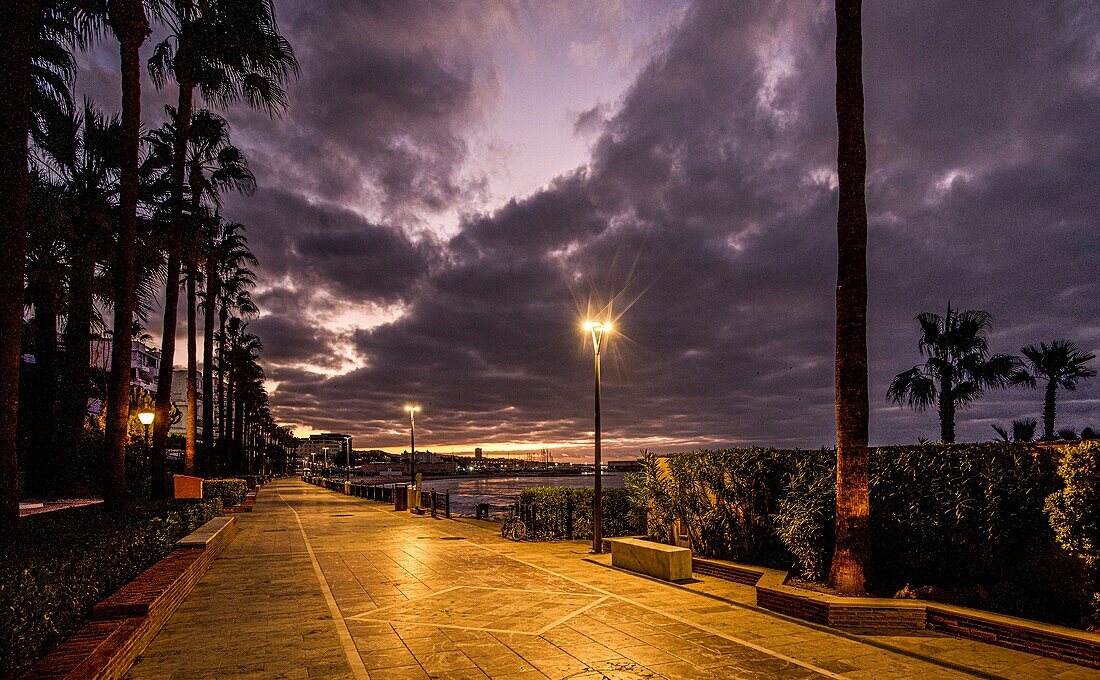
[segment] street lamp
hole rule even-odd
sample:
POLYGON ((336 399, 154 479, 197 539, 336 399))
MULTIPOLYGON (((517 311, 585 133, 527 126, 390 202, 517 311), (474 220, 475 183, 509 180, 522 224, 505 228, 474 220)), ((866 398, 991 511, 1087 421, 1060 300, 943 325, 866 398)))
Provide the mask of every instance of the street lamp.
POLYGON ((591 335, 594 353, 594 490, 593 521, 593 553, 602 553, 602 482, 601 459, 601 432, 600 389, 601 385, 600 358, 601 347, 604 336, 612 331, 612 324, 607 322, 586 321, 582 328, 591 335))
POLYGON ((327 458, 328 454, 329 447, 322 447, 323 455, 324 459, 323 476, 326 480, 328 477, 329 467, 327 458))
POLYGON ((155 412, 150 410, 145 410, 138 413, 137 416, 140 423, 144 426, 145 434, 145 445, 148 452, 150 445, 150 428, 155 418, 155 412))
POLYGON ((416 464, 415 439, 415 413, 420 412, 422 408, 418 405, 407 405, 403 408, 409 413, 410 419, 410 474, 412 483, 415 488, 416 481, 415 464, 416 464))

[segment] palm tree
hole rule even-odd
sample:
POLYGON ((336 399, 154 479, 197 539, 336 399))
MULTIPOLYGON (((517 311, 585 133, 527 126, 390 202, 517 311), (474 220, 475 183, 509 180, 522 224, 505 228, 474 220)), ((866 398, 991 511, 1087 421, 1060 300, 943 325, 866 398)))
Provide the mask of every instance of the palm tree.
POLYGON ((942 443, 955 442, 955 416, 958 409, 967 406, 983 396, 987 389, 1007 386, 1018 361, 1014 357, 1003 354, 989 355, 987 334, 992 327, 992 317, 986 311, 953 309, 949 303, 946 316, 925 312, 916 317, 922 331, 918 346, 921 354, 927 357, 925 363, 898 374, 888 387, 887 398, 897 403, 905 403, 914 408, 922 410, 938 405, 942 443))
MULTIPOLYGON (((205 259, 204 252, 208 247, 212 232, 216 230, 216 222, 202 204, 204 200, 216 207, 220 204, 220 192, 230 188, 249 195, 255 190, 255 179, 242 152, 230 143, 228 122, 206 109, 200 109, 192 116, 186 161, 189 197, 189 219, 185 223, 187 236, 181 241, 190 245, 179 248, 187 292, 187 409, 185 456, 185 472, 193 475, 195 468, 197 420, 197 331, 196 324, 197 282, 202 275, 200 262, 205 259)), ((151 163, 166 168, 171 168, 175 141, 178 137, 179 118, 175 109, 166 107, 169 120, 163 127, 150 134, 151 163)), ((163 458, 154 451, 154 476, 163 477, 163 458)), ((204 440, 210 438, 210 430, 204 430, 204 440)), ((209 401, 210 394, 203 397, 209 401)))
POLYGON ((866 257, 867 221, 865 198, 866 154, 864 134, 862 67, 861 0, 836 0, 836 108, 838 128, 838 155, 839 205, 837 226, 838 242, 838 271, 836 293, 835 411, 837 434, 837 463, 835 547, 828 583, 842 595, 858 595, 864 592, 864 567, 868 553, 868 521, 869 507, 867 447, 868 419, 866 326, 867 294, 866 257))
POLYGON ((1037 425, 1036 421, 1032 419, 1025 419, 1023 420, 1013 420, 1011 426, 1011 435, 1009 430, 999 425, 992 425, 1000 440, 1006 442, 1030 442, 1034 440, 1034 436, 1037 425))
POLYGON ((0 168, 0 249, 4 262, 0 269, 0 537, 12 536, 18 521, 18 459, 19 381, 23 308, 24 262, 27 241, 29 176, 28 161, 28 132, 32 130, 39 113, 46 107, 68 102, 67 76, 72 74, 72 60, 65 46, 71 27, 71 17, 63 3, 45 1, 41 2, 0 2, 0 80, 0 168))
POLYGON ((29 373, 23 378, 35 407, 20 414, 20 438, 25 461, 26 489, 38 497, 50 498, 58 496, 63 483, 56 441, 56 411, 59 382, 58 373, 57 331, 65 283, 65 251, 64 234, 67 230, 69 216, 62 189, 44 181, 37 171, 32 174, 29 194, 26 272, 26 302, 34 311, 29 339, 33 347, 34 364, 23 369, 29 373))
POLYGON ((110 0, 107 9, 107 22, 119 43, 122 80, 122 169, 120 175, 118 233, 114 271, 114 312, 111 368, 108 383, 106 431, 107 465, 104 490, 105 500, 114 503, 124 499, 126 492, 126 452, 129 441, 131 346, 129 341, 137 300, 136 256, 137 240, 137 210, 139 183, 139 156, 141 137, 140 91, 141 91, 139 50, 150 31, 143 0, 110 0))
MULTIPOLYGON (((184 224, 184 185, 194 94, 196 87, 207 102, 227 105, 243 99, 251 106, 265 109, 273 115, 282 111, 288 102, 281 85, 298 67, 291 45, 279 34, 272 0, 223 0, 196 4, 187 0, 156 0, 153 5, 158 16, 170 31, 170 36, 157 45, 149 61, 149 71, 159 89, 171 75, 178 86, 177 122, 169 202, 171 225, 169 232, 161 364, 158 381, 157 412, 164 415, 170 404, 181 265, 181 238, 184 224)), ((156 420, 153 447, 155 457, 163 456, 166 450, 168 427, 166 417, 156 420)))
POLYGON ((117 196, 121 157, 121 123, 118 118, 106 118, 87 100, 81 113, 50 118, 44 124, 35 147, 35 156, 42 174, 63 190, 70 216, 64 238, 68 271, 68 298, 66 307, 65 358, 57 422, 57 450, 64 452, 76 451, 81 445, 91 379, 89 339, 91 326, 95 317, 96 271, 98 262, 107 251, 115 217, 113 203, 117 196))
POLYGON ((1070 391, 1075 391, 1079 381, 1096 376, 1098 371, 1086 365, 1096 357, 1093 353, 1083 352, 1072 342, 1064 340, 1055 340, 1048 346, 1045 342, 1020 349, 1026 363, 1011 376, 1012 384, 1022 384, 1034 388, 1038 386, 1039 380, 1045 380, 1043 419, 1045 440, 1054 440, 1056 407, 1056 392, 1059 386, 1070 391))
MULTIPOLYGON (((207 250, 204 265, 205 290, 203 297, 204 327, 203 350, 203 458, 207 466, 213 462, 214 418, 214 363, 215 318, 222 295, 223 281, 228 283, 227 287, 233 295, 252 285, 254 275, 247 265, 256 264, 256 260, 249 249, 243 232, 244 227, 238 223, 222 221, 216 214, 214 223, 216 234, 207 250)), ((223 404, 224 388, 223 375, 219 380, 219 404, 223 404)), ((223 337, 226 318, 221 323, 223 337)))
POLYGON ((230 459, 232 434, 232 395, 225 392, 231 383, 228 379, 235 338, 239 335, 242 323, 239 317, 230 315, 251 316, 259 312, 251 298, 250 289, 254 282, 253 273, 246 268, 226 270, 219 275, 220 284, 219 295, 217 299, 219 319, 218 348, 218 386, 219 414, 218 433, 220 454, 222 464, 227 464, 230 459))

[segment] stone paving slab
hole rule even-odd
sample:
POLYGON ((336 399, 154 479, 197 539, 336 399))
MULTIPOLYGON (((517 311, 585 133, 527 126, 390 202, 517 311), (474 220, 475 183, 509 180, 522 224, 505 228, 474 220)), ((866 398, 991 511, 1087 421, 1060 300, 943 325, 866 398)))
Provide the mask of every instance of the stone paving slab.
POLYGON ((252 514, 239 515, 240 533, 222 558, 218 560, 128 674, 133 678, 782 678, 1058 678, 1065 680, 1100 678, 1099 672, 1041 657, 929 632, 851 635, 792 620, 755 608, 753 588, 704 576, 687 585, 664 584, 612 568, 608 556, 591 556, 582 542, 513 543, 476 524, 393 512, 382 504, 340 495, 291 479, 266 485, 252 514))

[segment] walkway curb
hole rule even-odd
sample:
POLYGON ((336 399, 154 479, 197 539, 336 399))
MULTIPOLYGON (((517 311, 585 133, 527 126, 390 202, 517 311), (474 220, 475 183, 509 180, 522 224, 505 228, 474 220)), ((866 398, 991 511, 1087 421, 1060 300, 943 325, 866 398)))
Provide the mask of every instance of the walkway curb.
POLYGON ((106 599, 95 606, 90 621, 38 662, 22 677, 30 679, 76 678, 112 679, 122 677, 171 616, 213 562, 233 540, 237 531, 237 518, 230 516, 221 516, 210 520, 197 530, 179 541, 172 552, 106 599))
POLYGON ((1100 670, 1100 635, 1078 630, 980 610, 922 600, 878 598, 847 598, 786 585, 787 572, 720 560, 696 557, 692 559, 694 572, 755 587, 757 604, 761 608, 814 623, 841 629, 857 629, 930 630, 1035 654, 1100 670))

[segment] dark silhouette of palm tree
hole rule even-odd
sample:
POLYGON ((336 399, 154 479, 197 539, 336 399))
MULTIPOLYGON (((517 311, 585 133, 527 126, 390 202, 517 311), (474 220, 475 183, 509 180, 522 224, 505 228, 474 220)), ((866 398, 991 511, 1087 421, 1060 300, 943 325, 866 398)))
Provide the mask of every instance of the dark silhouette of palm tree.
MULTIPOLYGON (((157 45, 149 61, 149 71, 158 87, 163 86, 170 75, 178 85, 178 114, 169 195, 170 225, 167 252, 166 285, 160 371, 158 379, 157 413, 166 413, 170 403, 180 276, 182 266, 181 239, 184 229, 184 189, 194 92, 196 87, 207 102, 217 105, 228 105, 244 99, 250 106, 265 109, 274 116, 287 106, 286 94, 280 85, 299 69, 291 45, 279 34, 272 0, 218 0, 197 4, 184 0, 158 0, 152 4, 157 15, 170 31, 170 36, 157 45)), ((163 457, 166 451, 168 428, 167 418, 160 418, 155 425, 153 441, 154 459, 163 457)))
POLYGON ((1013 420, 1011 426, 1011 435, 1009 430, 999 425, 992 425, 1000 440, 1006 442, 1029 442, 1033 441, 1038 422, 1032 419, 1025 419, 1023 420, 1013 420))
POLYGON ((1003 354, 989 355, 987 334, 992 327, 992 318, 986 311, 953 309, 949 303, 946 316, 925 312, 916 317, 922 331, 918 344, 921 354, 927 357, 925 363, 898 374, 887 389, 887 398, 897 403, 905 403, 920 411, 938 405, 942 443, 955 442, 955 416, 958 409, 972 403, 983 395, 987 389, 1006 386, 1017 364, 1015 357, 1003 354))
MULTIPOLYGON (((228 290, 232 296, 245 291, 254 282, 254 275, 249 266, 257 263, 248 246, 242 224, 224 221, 216 213, 214 222, 216 233, 205 253, 204 270, 205 289, 203 296, 204 329, 203 348, 203 461, 209 467, 213 462, 215 428, 214 423, 214 374, 216 361, 214 357, 215 319, 218 312, 219 302, 223 300, 223 290, 228 290)), ((220 411, 224 413, 224 376, 220 370, 218 383, 220 411)), ((221 337, 225 334, 227 314, 221 320, 221 337)))
POLYGON ((836 0, 836 109, 838 129, 837 165, 839 186, 838 234, 838 271, 836 293, 835 411, 837 434, 837 464, 835 548, 828 583, 844 596, 864 593, 864 566, 869 552, 868 537, 869 504, 867 443, 868 439, 868 412, 866 326, 867 292, 866 259, 867 221, 865 197, 866 156, 862 70, 861 0, 836 0))
POLYGON ((118 232, 114 267, 113 322, 113 338, 106 410, 106 464, 104 491, 105 501, 115 503, 124 500, 126 493, 126 452, 129 441, 131 347, 130 338, 138 297, 137 264, 138 232, 139 156, 141 140, 141 117, 140 102, 141 86, 139 50, 150 31, 143 0, 109 0, 106 10, 106 22, 119 43, 121 68, 123 157, 120 180, 118 232))
MULTIPOLYGON (((217 221, 208 209, 220 206, 220 192, 230 188, 249 195, 255 190, 255 179, 242 152, 230 143, 228 122, 206 109, 200 109, 192 115, 186 160, 189 198, 188 219, 184 221, 185 235, 180 241, 180 258, 185 276, 187 321, 187 410, 185 428, 185 472, 192 475, 195 470, 198 413, 197 404, 198 373, 197 368, 197 283, 202 276, 201 265, 217 227, 217 221)), ((179 119, 175 109, 166 106, 169 122, 150 134, 150 162, 170 172, 174 153, 174 144, 178 136, 179 119)), ((155 449, 152 461, 155 478, 165 475, 164 458, 155 449)), ((209 439, 211 432, 204 429, 204 439, 209 439)))
MULTIPOLYGON (((59 452, 69 454, 80 449, 87 412, 87 399, 91 390, 90 347, 91 325, 96 319, 95 298, 98 292, 97 266, 110 250, 116 217, 114 203, 117 198, 122 156, 122 127, 119 118, 106 118, 86 100, 80 113, 48 117, 44 120, 33 151, 37 167, 42 176, 61 190, 68 218, 60 236, 64 244, 68 286, 64 339, 65 353, 59 388, 56 423, 57 437, 54 445, 59 452)), ((63 489, 69 465, 60 465, 53 472, 58 488, 63 489)))
POLYGON ((0 251, 4 260, 0 270, 0 537, 12 536, 18 521, 18 459, 19 383, 23 306, 24 268, 27 240, 30 181, 28 158, 28 133, 35 131, 41 116, 47 112, 66 112, 71 104, 68 84, 75 67, 66 45, 72 37, 74 16, 68 3, 51 0, 36 2, 0 2, 0 123, 0 251))
POLYGON ((1011 378, 1012 384, 1021 384, 1033 388, 1037 387, 1040 380, 1045 380, 1043 418, 1045 440, 1055 439, 1056 393, 1059 387, 1071 391, 1076 391, 1079 381, 1096 376, 1098 371, 1086 365, 1095 358, 1094 354, 1082 351, 1072 342, 1064 340, 1054 340, 1048 346, 1045 342, 1038 345, 1030 345, 1021 349, 1024 360, 1024 366, 1015 371, 1011 378))

